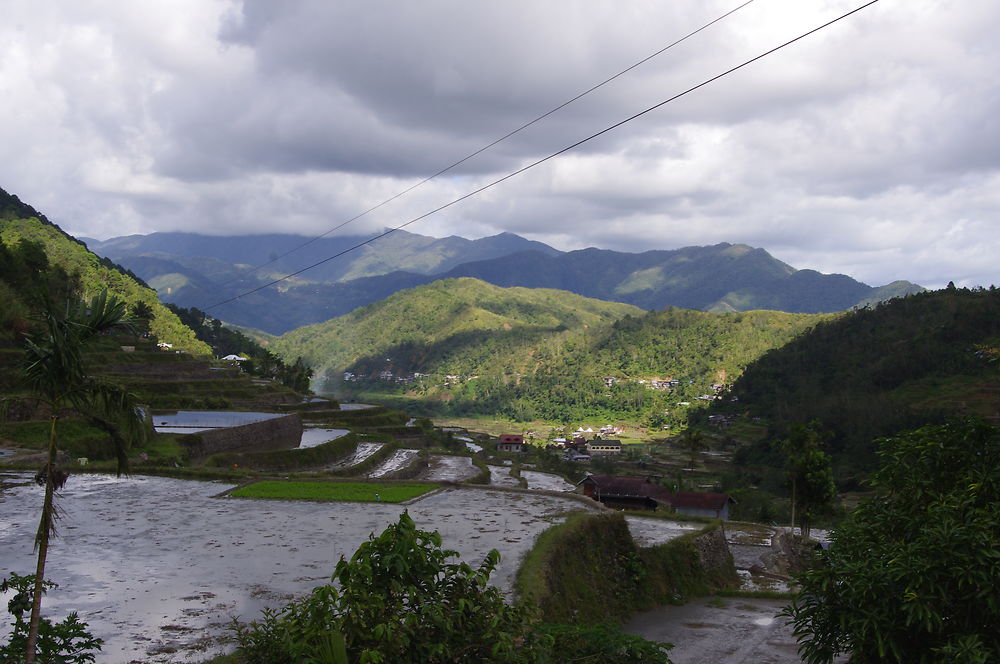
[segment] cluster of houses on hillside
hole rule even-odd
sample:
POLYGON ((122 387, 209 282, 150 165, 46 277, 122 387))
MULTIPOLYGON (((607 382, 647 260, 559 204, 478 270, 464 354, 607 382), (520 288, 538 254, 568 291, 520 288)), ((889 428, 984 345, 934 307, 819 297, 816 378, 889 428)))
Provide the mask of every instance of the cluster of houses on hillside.
MULTIPOLYGON (((593 455, 614 455, 621 454, 623 450, 621 440, 607 439, 596 437, 589 440, 581 436, 577 436, 570 440, 559 438, 545 447, 548 449, 563 450, 567 460, 577 462, 589 462, 593 455)), ((524 436, 520 434, 501 434, 496 445, 497 452, 518 453, 524 451, 524 436)))
MULTIPOLYGON (((342 378, 345 382, 376 381, 389 382, 399 384, 409 384, 419 379, 428 377, 430 374, 418 372, 397 373, 389 368, 364 375, 360 375, 354 372, 348 371, 343 372, 342 378)), ((451 387, 478 378, 477 375, 449 375, 443 376, 443 387, 451 387)))
POLYGON ((356 382, 364 380, 377 380, 402 384, 407 384, 428 375, 420 372, 412 372, 397 374, 393 370, 386 369, 365 376, 361 376, 353 372, 347 371, 343 372, 342 377, 345 382, 356 382))

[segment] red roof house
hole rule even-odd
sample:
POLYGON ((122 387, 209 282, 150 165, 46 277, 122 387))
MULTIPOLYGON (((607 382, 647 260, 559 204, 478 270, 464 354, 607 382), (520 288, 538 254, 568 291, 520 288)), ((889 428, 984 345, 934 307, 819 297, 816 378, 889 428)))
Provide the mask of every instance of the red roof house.
POLYGON ((654 510, 665 507, 681 514, 717 518, 725 520, 729 519, 729 505, 735 501, 727 494, 692 492, 671 492, 648 477, 611 476, 607 475, 589 475, 579 483, 585 495, 614 508, 621 509, 639 509, 654 510))
POLYGON ((523 435, 517 434, 500 434, 497 446, 497 451, 502 452, 521 452, 524 444, 523 439, 523 435))

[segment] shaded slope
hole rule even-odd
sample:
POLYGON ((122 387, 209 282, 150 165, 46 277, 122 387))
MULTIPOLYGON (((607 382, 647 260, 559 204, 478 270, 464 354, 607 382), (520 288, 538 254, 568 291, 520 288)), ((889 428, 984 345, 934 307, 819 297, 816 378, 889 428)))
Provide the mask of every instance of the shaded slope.
MULTIPOLYGON (((6 246, 14 246, 22 240, 39 243, 43 248, 49 264, 60 267, 79 281, 84 297, 88 297, 105 288, 131 305, 142 303, 151 309, 153 317, 150 323, 150 331, 161 340, 173 344, 176 349, 201 354, 209 354, 208 347, 196 339, 194 333, 182 324, 159 300, 155 292, 140 282, 130 273, 88 251, 86 246, 40 215, 34 209, 20 202, 16 197, 0 190, 0 239, 6 246), (28 218, 17 215, 32 214, 28 218)), ((14 296, 23 299, 24 292, 14 296)))
POLYGON ((874 468, 874 439, 936 421, 954 413, 978 414, 1000 424, 1000 376, 990 360, 1000 347, 1000 290, 945 289, 892 300, 869 309, 861 309, 823 323, 801 337, 760 357, 731 388, 740 401, 740 410, 746 409, 770 423, 772 438, 747 453, 747 462, 755 458, 765 464, 777 453, 772 441, 786 435, 789 426, 817 420, 832 434, 829 443, 841 478, 874 468))

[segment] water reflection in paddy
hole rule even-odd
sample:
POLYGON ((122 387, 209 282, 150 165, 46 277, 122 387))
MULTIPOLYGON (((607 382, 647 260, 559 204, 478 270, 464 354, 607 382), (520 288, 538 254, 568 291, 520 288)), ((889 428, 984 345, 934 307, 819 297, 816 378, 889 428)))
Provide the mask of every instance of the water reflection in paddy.
POLYGON ((178 411, 174 413, 160 415, 152 414, 152 421, 157 432, 164 432, 161 427, 171 428, 171 432, 186 432, 193 433, 195 429, 202 430, 217 428, 233 427, 285 416, 280 413, 249 412, 233 411, 178 411))
MULTIPOLYGON (((230 485, 151 477, 116 478, 102 475, 73 475, 61 495, 60 535, 52 544, 46 576, 60 585, 45 598, 46 613, 57 620, 73 609, 107 642, 99 662, 115 664, 136 660, 146 662, 200 662, 223 649, 230 617, 253 618, 265 606, 275 606, 327 580, 340 556, 350 556, 361 542, 396 520, 403 509, 408 509, 420 528, 441 531, 446 547, 458 550, 463 559, 477 566, 490 548, 498 548, 504 556, 493 580, 501 588, 509 588, 519 560, 539 532, 581 503, 559 498, 468 489, 442 491, 407 507, 382 503, 318 503, 210 498, 230 485)), ((0 509, 7 527, 0 531, 0 556, 5 570, 25 574, 34 568, 32 543, 43 492, 23 474, 13 476, 21 485, 0 490, 0 509)))

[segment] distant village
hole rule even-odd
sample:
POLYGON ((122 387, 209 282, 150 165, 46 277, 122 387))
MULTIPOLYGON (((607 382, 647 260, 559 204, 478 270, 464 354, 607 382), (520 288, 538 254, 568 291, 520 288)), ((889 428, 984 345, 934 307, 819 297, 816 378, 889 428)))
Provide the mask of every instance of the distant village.
MULTIPOLYGON (((380 381, 403 385, 412 383, 420 379, 430 377, 431 374, 416 372, 397 373, 390 369, 384 369, 365 375, 360 375, 350 371, 343 372, 342 379, 347 382, 380 381)), ((686 382, 672 378, 624 378, 612 376, 601 377, 606 386, 610 388, 619 383, 630 382, 638 383, 651 390, 667 391, 676 389, 686 382)), ((478 378, 478 375, 454 375, 448 374, 443 376, 441 386, 447 388, 455 386, 478 378)), ((725 388, 724 384, 716 382, 710 385, 711 392, 697 396, 696 400, 711 401, 718 399, 720 394, 725 388)), ((686 384, 693 385, 695 380, 687 380, 686 384)), ((690 405, 690 402, 680 402, 679 405, 690 405)))

